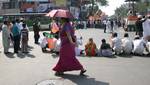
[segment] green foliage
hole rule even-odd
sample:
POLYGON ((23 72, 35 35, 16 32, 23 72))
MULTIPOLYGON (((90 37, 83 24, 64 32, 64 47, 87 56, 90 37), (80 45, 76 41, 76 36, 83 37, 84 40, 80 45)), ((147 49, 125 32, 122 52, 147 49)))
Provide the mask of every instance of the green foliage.
POLYGON ((115 15, 118 17, 126 17, 128 12, 128 9, 127 4, 123 4, 125 5, 121 5, 121 7, 117 8, 115 11, 115 15))
POLYGON ((95 14, 99 9, 100 11, 99 6, 99 5, 103 6, 107 6, 108 5, 108 1, 106 0, 92 0, 89 2, 93 5, 89 7, 89 11, 88 15, 92 15, 95 14))
POLYGON ((29 27, 33 25, 33 20, 27 20, 26 23, 29 27))
POLYGON ((108 5, 108 1, 106 0, 96 0, 96 2, 101 4, 101 6, 107 6, 108 5))
MULTIPOLYGON (((137 2, 135 5, 135 9, 137 13, 144 14, 146 14, 147 10, 147 8, 150 8, 150 5, 146 5, 146 3, 144 3, 139 0, 140 1, 136 0, 137 2)), ((122 5, 118 8, 115 10, 115 16, 122 17, 126 17, 127 16, 128 8, 129 10, 128 4, 124 4, 122 5)))
POLYGON ((144 3, 140 2, 136 4, 135 7, 138 13, 144 13, 144 15, 147 11, 147 8, 150 8, 150 6, 147 6, 146 3, 144 3))

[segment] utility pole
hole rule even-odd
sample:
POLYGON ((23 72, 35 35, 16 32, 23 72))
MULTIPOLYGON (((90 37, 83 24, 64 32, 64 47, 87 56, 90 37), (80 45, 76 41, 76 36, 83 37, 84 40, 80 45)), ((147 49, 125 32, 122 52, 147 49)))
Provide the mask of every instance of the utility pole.
POLYGON ((92 0, 92 11, 91 12, 93 13, 91 13, 93 16, 94 4, 95 4, 94 0, 92 0))

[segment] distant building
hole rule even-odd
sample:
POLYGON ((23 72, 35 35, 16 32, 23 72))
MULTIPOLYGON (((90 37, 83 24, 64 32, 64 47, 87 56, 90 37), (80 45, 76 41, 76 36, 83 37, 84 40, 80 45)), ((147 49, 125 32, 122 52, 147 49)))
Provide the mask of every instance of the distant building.
POLYGON ((4 14, 13 13, 19 13, 19 0, 0 0, 0 14, 4 14))
POLYGON ((45 12, 49 10, 50 8, 51 10, 54 5, 52 4, 53 0, 0 0, 0 15, 5 14, 13 13, 28 12, 26 13, 31 12, 45 12))
POLYGON ((81 6, 82 5, 83 5, 87 3, 89 3, 90 0, 0 0, 0 15, 2 14, 17 13, 34 13, 32 12, 36 13, 47 12, 54 8, 66 8, 70 10, 77 18, 80 12, 81 6))

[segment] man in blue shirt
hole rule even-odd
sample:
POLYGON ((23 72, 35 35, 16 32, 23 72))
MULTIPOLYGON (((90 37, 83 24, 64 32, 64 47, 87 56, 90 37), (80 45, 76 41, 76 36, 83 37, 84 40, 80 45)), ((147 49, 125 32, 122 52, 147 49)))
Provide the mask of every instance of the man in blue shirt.
POLYGON ((14 20, 12 23, 13 25, 12 30, 14 42, 14 53, 18 53, 18 51, 20 47, 20 30, 17 26, 14 20))

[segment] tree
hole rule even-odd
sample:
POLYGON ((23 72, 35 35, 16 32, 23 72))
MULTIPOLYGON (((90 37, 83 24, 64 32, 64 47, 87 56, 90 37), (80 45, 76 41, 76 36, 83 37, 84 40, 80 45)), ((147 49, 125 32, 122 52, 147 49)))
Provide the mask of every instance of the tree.
POLYGON ((138 13, 142 14, 146 14, 148 10, 146 9, 149 8, 150 8, 149 2, 140 2, 136 4, 135 7, 137 11, 138 9, 138 13))
POLYGON ((129 8, 127 4, 124 4, 122 5, 118 8, 115 10, 115 16, 120 17, 126 17, 128 12, 129 8))
MULTIPOLYGON (((106 0, 91 0, 90 2, 92 5, 92 6, 91 14, 96 13, 92 10, 96 9, 94 8, 99 6, 97 5, 106 6, 108 5, 108 1, 106 0)), ((98 8, 98 10, 99 10, 99 9, 98 8)))
MULTIPOLYGON (((135 3, 135 9, 136 13, 142 14, 146 14, 147 12, 147 8, 150 8, 150 5, 145 5, 147 4, 149 4, 144 2, 138 1, 140 2, 135 3)), ((115 16, 122 17, 126 17, 127 16, 127 12, 128 12, 130 8, 129 8, 128 4, 124 4, 120 6, 120 7, 115 10, 115 16)))
POLYGON ((107 6, 108 5, 108 1, 106 0, 96 0, 96 3, 100 3, 102 7, 103 6, 107 6))
POLYGON ((86 19, 87 18, 92 15, 93 16, 99 9, 100 11, 99 5, 103 6, 107 6, 108 5, 108 1, 106 0, 82 0, 81 5, 86 7, 87 8, 87 12, 85 13, 81 13, 81 19, 82 17, 83 19, 82 15, 83 17, 84 15, 84 19, 86 15, 86 19))

